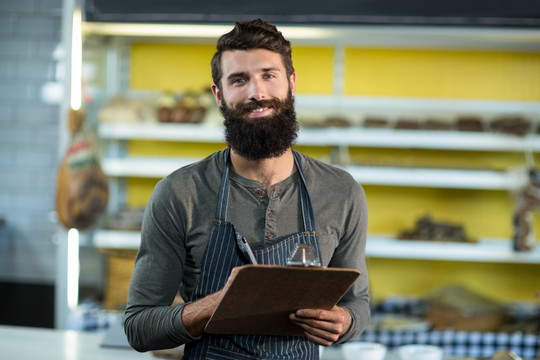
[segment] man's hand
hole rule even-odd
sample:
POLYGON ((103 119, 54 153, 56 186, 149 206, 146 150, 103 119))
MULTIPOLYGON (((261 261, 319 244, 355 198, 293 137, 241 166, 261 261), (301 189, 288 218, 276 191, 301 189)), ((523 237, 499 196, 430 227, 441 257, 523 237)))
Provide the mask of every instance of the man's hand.
POLYGON ((207 324, 222 298, 225 292, 224 290, 229 287, 236 275, 240 267, 233 268, 225 286, 224 289, 197 300, 185 306, 182 312, 182 320, 187 331, 194 337, 202 335, 207 324))
POLYGON ((329 346, 338 340, 340 336, 344 334, 349 329, 352 320, 349 311, 338 306, 334 306, 331 310, 313 309, 301 309, 290 315, 289 319, 296 324, 303 328, 305 334, 308 339, 320 345, 329 346))

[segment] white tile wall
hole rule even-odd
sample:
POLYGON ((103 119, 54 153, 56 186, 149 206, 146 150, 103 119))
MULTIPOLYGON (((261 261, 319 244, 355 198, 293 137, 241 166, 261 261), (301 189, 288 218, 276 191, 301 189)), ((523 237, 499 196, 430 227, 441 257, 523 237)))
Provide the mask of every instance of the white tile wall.
POLYGON ((40 98, 40 89, 45 82, 53 79, 55 62, 52 57, 54 49, 61 40, 62 0, 28 0, 6 1, 0 2, 0 217, 5 218, 5 223, 0 229, 0 281, 12 281, 53 283, 55 277, 56 247, 53 241, 57 227, 50 219, 54 206, 54 196, 58 158, 59 124, 59 106, 44 104, 40 98))

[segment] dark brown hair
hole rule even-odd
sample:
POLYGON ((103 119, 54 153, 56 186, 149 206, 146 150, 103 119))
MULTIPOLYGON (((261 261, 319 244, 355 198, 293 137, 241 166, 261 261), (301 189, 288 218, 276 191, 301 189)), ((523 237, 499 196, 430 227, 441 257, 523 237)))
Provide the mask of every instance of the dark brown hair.
POLYGON ((221 58, 224 51, 237 50, 266 49, 280 54, 288 78, 294 71, 292 60, 292 51, 290 43, 275 26, 261 19, 256 19, 251 21, 241 22, 236 22, 233 30, 221 36, 216 43, 217 51, 214 55, 211 61, 212 77, 214 83, 221 89, 220 81, 222 77, 221 58))

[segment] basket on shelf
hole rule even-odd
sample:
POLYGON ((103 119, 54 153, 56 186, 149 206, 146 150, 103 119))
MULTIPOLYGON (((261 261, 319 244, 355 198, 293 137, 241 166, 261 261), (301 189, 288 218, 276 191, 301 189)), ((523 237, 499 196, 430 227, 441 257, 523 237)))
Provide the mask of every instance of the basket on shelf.
POLYGON ((106 264, 107 266, 105 287, 103 303, 103 308, 109 310, 123 310, 126 305, 129 287, 137 251, 136 250, 122 249, 100 249, 106 256, 106 264))

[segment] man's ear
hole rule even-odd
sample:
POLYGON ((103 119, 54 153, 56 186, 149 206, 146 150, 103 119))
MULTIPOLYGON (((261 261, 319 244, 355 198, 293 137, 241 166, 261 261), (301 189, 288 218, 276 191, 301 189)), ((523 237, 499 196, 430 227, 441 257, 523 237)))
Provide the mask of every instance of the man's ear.
POLYGON ((294 97, 296 85, 296 78, 297 80, 296 74, 297 73, 293 72, 290 77, 289 79, 290 85, 291 93, 294 97))
POLYGON ((220 91, 218 86, 216 84, 212 84, 211 89, 216 101, 217 105, 220 107, 221 107, 222 99, 222 95, 220 91))

